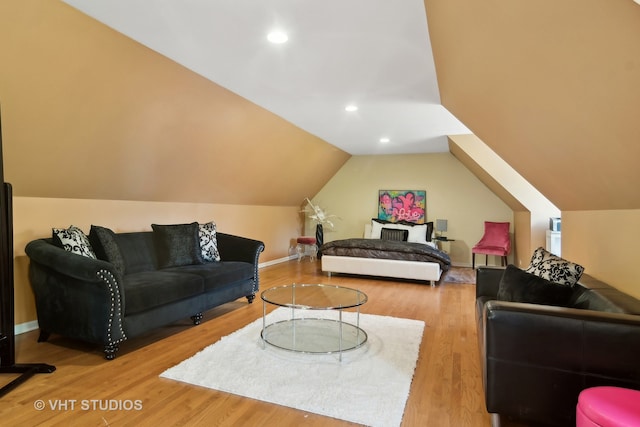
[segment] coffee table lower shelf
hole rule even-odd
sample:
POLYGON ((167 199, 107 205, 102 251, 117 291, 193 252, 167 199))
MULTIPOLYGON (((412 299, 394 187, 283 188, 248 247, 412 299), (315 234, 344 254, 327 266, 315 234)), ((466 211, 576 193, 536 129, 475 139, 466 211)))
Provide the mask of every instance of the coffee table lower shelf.
POLYGON ((358 326, 338 320, 318 318, 294 318, 288 320, 280 321, 264 326, 261 335, 263 341, 275 347, 287 350, 305 353, 320 353, 324 354, 339 353, 361 347, 367 340, 367 333, 358 326))

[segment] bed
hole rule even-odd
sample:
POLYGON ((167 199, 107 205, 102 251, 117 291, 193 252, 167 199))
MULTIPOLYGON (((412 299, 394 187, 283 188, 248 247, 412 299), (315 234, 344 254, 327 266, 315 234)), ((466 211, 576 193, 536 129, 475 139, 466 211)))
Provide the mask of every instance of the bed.
POLYGON ((337 240, 325 243, 321 248, 321 259, 322 271, 330 274, 339 273, 386 277, 429 281, 433 287, 440 279, 443 273, 450 268, 451 262, 448 254, 439 250, 432 240, 433 224, 391 223, 382 220, 372 219, 371 224, 366 224, 364 238, 357 238, 337 240))

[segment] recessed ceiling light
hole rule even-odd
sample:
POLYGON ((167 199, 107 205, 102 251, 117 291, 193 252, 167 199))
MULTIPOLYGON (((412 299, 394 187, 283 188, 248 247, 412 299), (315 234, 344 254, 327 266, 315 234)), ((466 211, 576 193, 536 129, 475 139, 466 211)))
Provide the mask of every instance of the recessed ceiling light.
POLYGON ((345 110, 349 112, 353 112, 358 110, 358 107, 356 105, 350 104, 345 107, 345 110))
POLYGON ((390 142, 390 139, 387 137, 383 137, 378 140, 382 143, 386 143, 390 142))
POLYGON ((284 43, 288 41, 288 37, 287 34, 281 31, 273 31, 267 35, 267 39, 272 43, 276 44, 280 44, 284 43))

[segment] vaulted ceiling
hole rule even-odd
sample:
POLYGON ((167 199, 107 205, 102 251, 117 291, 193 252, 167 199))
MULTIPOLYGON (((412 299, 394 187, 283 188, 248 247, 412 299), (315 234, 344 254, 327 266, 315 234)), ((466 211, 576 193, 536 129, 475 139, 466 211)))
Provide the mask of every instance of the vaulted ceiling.
POLYGON ((220 1, 187 0, 178 2, 169 0, 63 0, 112 28, 274 113, 305 130, 351 154, 413 153, 447 151, 446 134, 469 131, 441 105, 423 1, 419 0, 390 1, 386 0, 328 0, 319 2, 242 0, 220 1), (267 35, 276 29, 289 35, 286 43, 274 44, 267 41, 267 35), (346 105, 357 105, 358 111, 345 112, 346 105))
POLYGON ((634 1, 568 0, 560 3, 496 1, 480 3, 469 0, 434 1, 334 0, 319 2, 238 0, 234 1, 106 0, 64 0, 93 17, 351 154, 373 154, 447 151, 445 135, 472 131, 562 210, 640 208, 640 169, 631 160, 639 157, 640 130, 635 117, 640 109, 639 63, 640 53, 640 7, 634 1), (268 32, 277 29, 288 32, 289 42, 275 46, 266 40, 268 32), (353 102, 360 108, 356 112, 346 113, 343 108, 353 102), (391 141, 379 143, 383 136, 391 141))
POLYGON ((640 120, 640 6, 632 0, 568 0, 561 2, 534 2, 455 0, 402 1, 364 0, 318 2, 272 1, 69 0, 65 1, 0 2, 0 90, 8 174, 22 196, 291 205, 319 190, 351 154, 447 151, 446 135, 472 131, 561 210, 640 209, 640 167, 640 120), (277 27, 289 31, 289 43, 273 45, 264 40, 268 31, 277 27), (354 101, 360 108, 349 114, 343 108, 354 101), (233 179, 234 185, 227 189, 215 184, 233 179), (70 6, 76 7, 108 25, 91 19, 70 6))

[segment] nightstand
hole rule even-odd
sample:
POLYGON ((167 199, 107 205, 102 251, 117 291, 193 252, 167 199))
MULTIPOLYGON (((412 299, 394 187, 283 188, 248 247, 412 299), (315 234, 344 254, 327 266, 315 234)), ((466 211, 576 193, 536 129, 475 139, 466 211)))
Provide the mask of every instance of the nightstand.
POLYGON ((438 249, 448 254, 450 253, 450 243, 455 241, 455 239, 451 239, 444 237, 437 237, 435 239, 438 249))

